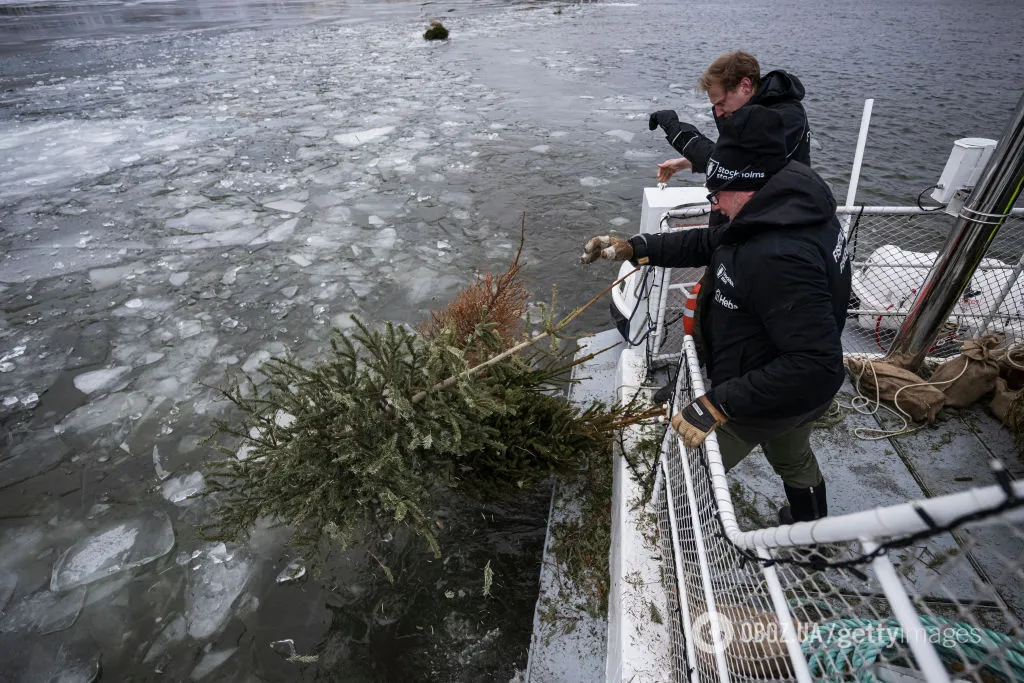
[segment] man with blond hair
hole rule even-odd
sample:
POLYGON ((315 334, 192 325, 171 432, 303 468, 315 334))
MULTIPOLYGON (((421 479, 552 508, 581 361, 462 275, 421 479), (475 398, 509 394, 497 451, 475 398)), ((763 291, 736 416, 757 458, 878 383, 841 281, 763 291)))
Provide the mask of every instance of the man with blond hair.
MULTIPOLYGON (((784 123, 787 158, 810 165, 810 130, 802 101, 805 91, 798 77, 781 70, 772 71, 762 77, 758 60, 748 52, 736 51, 724 54, 714 60, 697 82, 698 89, 706 93, 713 109, 716 124, 721 130, 721 123, 742 107, 751 104, 758 104, 779 113, 784 123)), ((674 110, 661 110, 650 115, 649 127, 652 131, 660 126, 672 147, 683 156, 667 160, 658 166, 658 182, 666 182, 677 172, 687 169, 705 174, 714 143, 691 124, 681 122, 674 110)))
POLYGON ((703 332, 710 389, 674 414, 671 424, 687 447, 696 448, 715 430, 726 471, 738 464, 757 444, 782 480, 788 504, 778 512, 781 523, 812 521, 828 514, 826 484, 809 440, 814 421, 827 411, 844 380, 842 336, 851 286, 851 269, 844 232, 835 214, 836 202, 826 182, 808 166, 790 158, 782 115, 762 105, 744 106, 723 122, 719 138, 709 158, 707 176, 708 199, 728 220, 708 229, 641 234, 625 239, 602 235, 587 241, 580 261, 588 264, 600 259, 663 267, 707 267, 707 302, 705 312, 697 322, 703 332))

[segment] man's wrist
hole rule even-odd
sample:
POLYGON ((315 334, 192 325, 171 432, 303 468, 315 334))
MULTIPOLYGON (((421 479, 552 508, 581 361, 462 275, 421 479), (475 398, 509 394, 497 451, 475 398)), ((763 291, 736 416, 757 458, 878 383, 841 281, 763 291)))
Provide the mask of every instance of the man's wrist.
POLYGON ((633 256, 631 261, 638 265, 647 265, 649 262, 649 250, 646 235, 642 234, 632 236, 628 241, 633 251, 633 256))
POLYGON ((706 393, 703 397, 708 403, 713 408, 718 412, 726 419, 730 419, 730 415, 728 409, 723 400, 720 400, 715 397, 713 391, 706 393))

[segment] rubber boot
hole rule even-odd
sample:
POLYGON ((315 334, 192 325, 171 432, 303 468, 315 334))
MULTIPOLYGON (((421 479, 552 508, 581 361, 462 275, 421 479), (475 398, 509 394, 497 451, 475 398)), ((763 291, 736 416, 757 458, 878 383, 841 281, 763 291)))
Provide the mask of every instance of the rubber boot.
POLYGON ((785 491, 789 504, 779 509, 779 520, 781 524, 792 524, 797 522, 812 521, 827 516, 827 498, 825 482, 817 486, 806 488, 797 488, 784 484, 785 491))

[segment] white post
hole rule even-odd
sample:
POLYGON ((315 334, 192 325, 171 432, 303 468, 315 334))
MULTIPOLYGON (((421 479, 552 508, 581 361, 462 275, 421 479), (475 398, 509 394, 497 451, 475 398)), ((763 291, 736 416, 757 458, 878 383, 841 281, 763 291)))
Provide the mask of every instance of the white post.
POLYGON ((711 636, 720 683, 730 683, 730 677, 725 652, 726 645, 723 641, 723 635, 720 617, 717 608, 704 538, 696 503, 697 499, 688 460, 687 451, 681 439, 677 437, 686 495, 690 512, 693 535, 706 605, 710 622, 711 636))
POLYGON ((853 207, 855 200, 867 137, 870 119, 873 106, 873 99, 866 99, 865 101, 860 130, 851 175, 851 179, 847 194, 846 207, 853 207))
POLYGON ((986 334, 993 319, 997 317, 999 309, 1005 301, 1011 290, 1016 283, 1024 267, 1024 254, 1015 266, 1010 277, 1001 290, 988 315, 985 317, 980 329, 979 335, 986 334))
MULTIPOLYGON (((786 646, 796 679, 801 683, 812 683, 812 679, 807 662, 802 651, 799 634, 794 626, 786 597, 774 566, 763 566, 762 569, 786 646)), ((772 559, 766 548, 759 548, 757 552, 760 558, 766 560, 772 559)))
MULTIPOLYGON (((854 205, 868 132, 870 119, 873 106, 873 99, 866 99, 865 101, 861 124, 851 175, 846 201, 846 208, 852 208, 854 205)), ((848 213, 842 217, 842 226, 848 240, 850 237, 850 228, 852 221, 852 214, 848 213)))
POLYGON ((686 648, 687 665, 691 673, 690 679, 691 683, 699 683, 700 679, 689 607, 682 566, 682 552, 679 540, 680 536, 678 528, 678 524, 675 514, 674 499, 671 492, 671 480, 668 473, 666 460, 662 457, 659 472, 664 471, 664 480, 666 500, 670 525, 670 533, 673 551, 674 567, 678 597, 678 606, 681 613, 683 632, 686 648))
MULTIPOLYGON (((925 679, 930 682, 949 683, 950 678, 938 654, 927 637, 918 613, 906 592, 896 572, 887 556, 883 554, 872 561, 872 568, 902 629, 909 646, 925 679)), ((865 553, 873 552, 879 547, 874 541, 862 539, 861 544, 865 553)))

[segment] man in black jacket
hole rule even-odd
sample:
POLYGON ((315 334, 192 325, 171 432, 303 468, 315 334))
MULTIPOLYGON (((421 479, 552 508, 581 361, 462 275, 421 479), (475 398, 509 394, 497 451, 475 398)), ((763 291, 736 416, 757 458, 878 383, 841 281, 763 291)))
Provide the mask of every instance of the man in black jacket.
POLYGON ((580 258, 585 264, 601 258, 668 267, 708 267, 708 301, 698 322, 703 333, 710 389, 673 417, 672 424, 687 446, 695 449, 715 428, 726 469, 730 469, 760 443, 770 464, 783 480, 789 505, 779 512, 782 522, 814 520, 827 514, 825 483, 808 440, 813 421, 826 412, 844 379, 841 338, 852 281, 845 237, 835 214, 836 202, 825 182, 805 164, 788 159, 782 115, 760 105, 747 105, 724 122, 707 167, 708 198, 730 221, 712 228, 636 235, 628 240, 604 236, 591 239, 580 258))
MULTIPOLYGON (((721 129, 721 123, 747 104, 758 104, 777 111, 784 121, 787 156, 810 166, 810 130, 805 110, 801 102, 806 91, 798 77, 781 70, 772 71, 762 77, 757 59, 749 53, 737 51, 724 54, 715 59, 698 81, 698 88, 706 92, 712 105, 716 124, 721 129)), ((683 157, 667 160, 658 166, 658 182, 666 182, 677 172, 689 168, 698 173, 705 173, 708 159, 715 145, 691 124, 680 122, 674 110, 661 110, 650 115, 649 127, 652 131, 661 126, 669 142, 683 157)))

